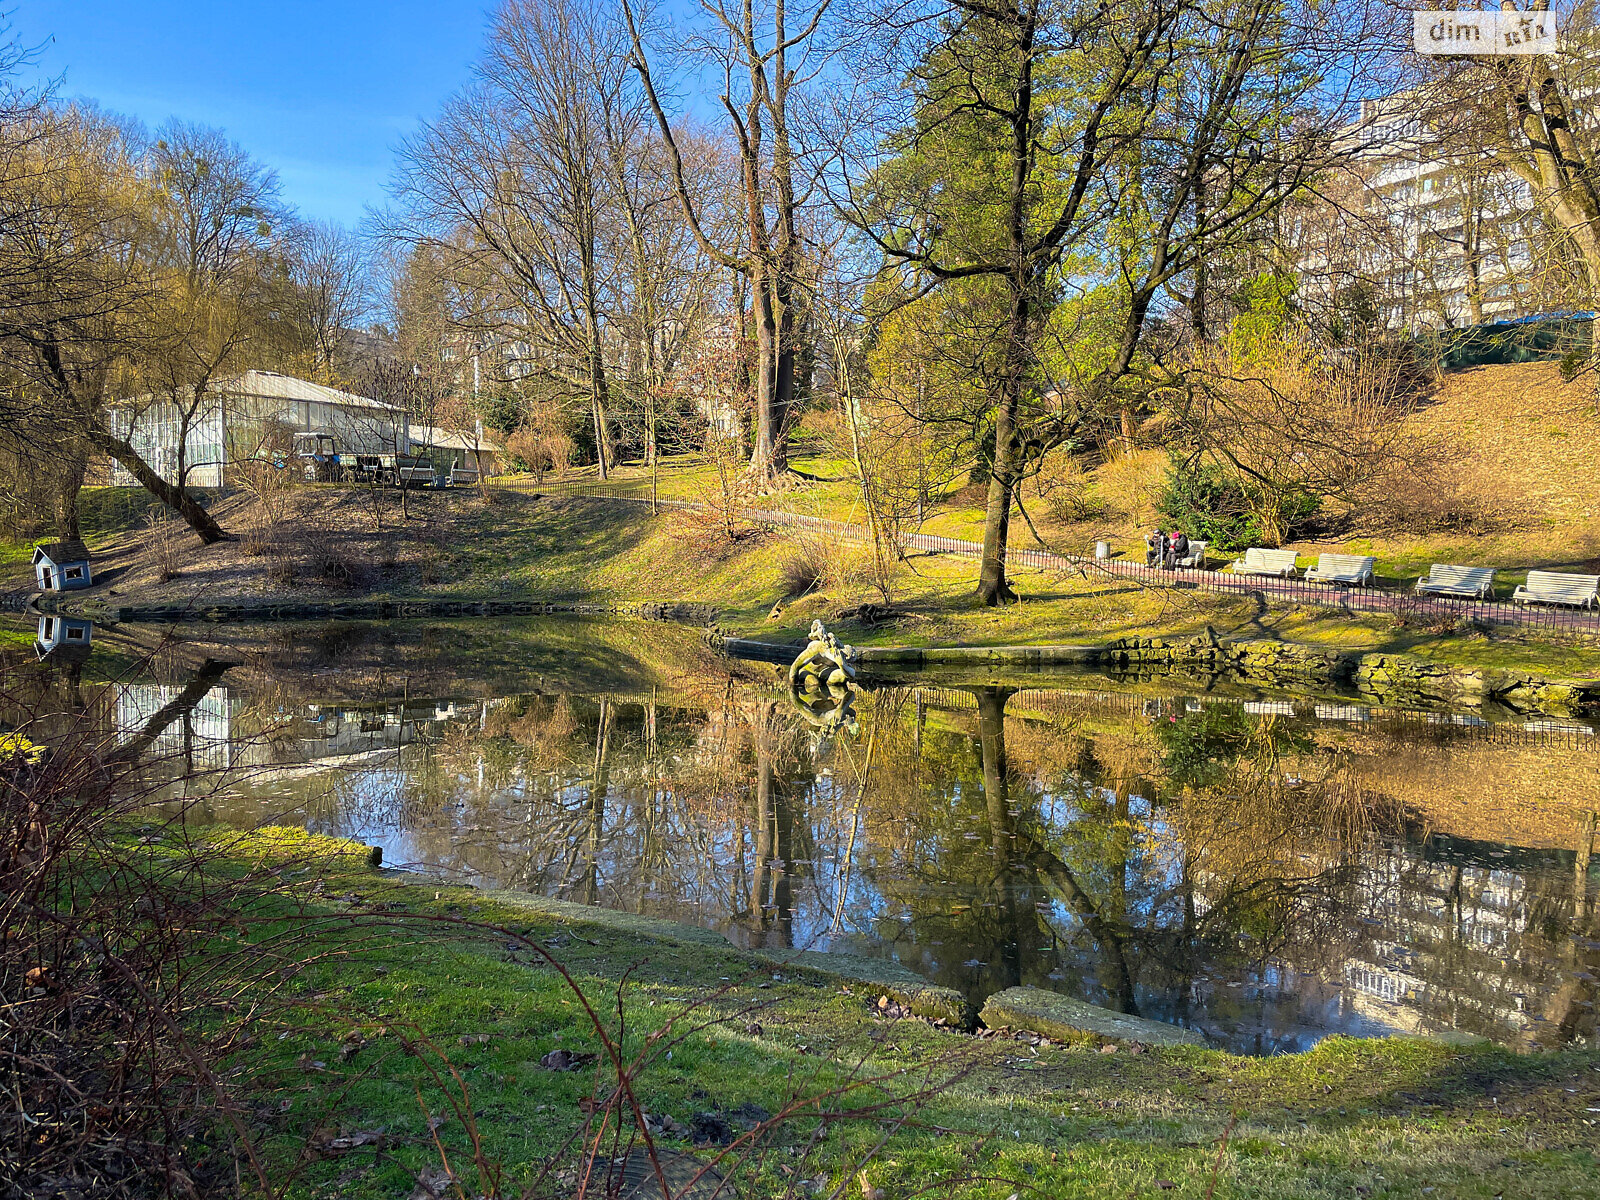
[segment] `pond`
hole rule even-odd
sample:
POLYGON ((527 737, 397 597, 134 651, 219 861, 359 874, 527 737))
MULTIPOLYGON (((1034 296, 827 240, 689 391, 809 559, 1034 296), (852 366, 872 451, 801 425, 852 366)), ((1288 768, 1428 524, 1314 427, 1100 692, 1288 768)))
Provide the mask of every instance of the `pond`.
POLYGON ((1253 1054, 1302 1050, 1331 1034, 1480 1036, 1511 1045, 1553 1045, 1593 1035, 1600 938, 1587 844, 1600 803, 1600 739, 1591 725, 1479 712, 1394 712, 1343 697, 1227 692, 1190 679, 1120 680, 1078 673, 1038 674, 1003 685, 919 677, 867 685, 833 721, 798 709, 768 666, 716 657, 690 631, 638 623, 531 619, 103 632, 89 648, 9 669, 8 719, 98 721, 116 741, 136 740, 171 773, 170 792, 189 796, 189 820, 244 826, 289 822, 383 846, 387 863, 481 886, 520 889, 713 927, 740 945, 884 955, 973 999, 1024 983, 1201 1030, 1214 1044, 1253 1054))

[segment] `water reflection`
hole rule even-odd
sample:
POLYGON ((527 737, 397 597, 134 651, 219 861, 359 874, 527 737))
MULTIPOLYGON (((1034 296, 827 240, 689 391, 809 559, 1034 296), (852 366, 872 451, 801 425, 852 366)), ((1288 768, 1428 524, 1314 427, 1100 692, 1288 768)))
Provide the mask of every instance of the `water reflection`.
POLYGON ((890 956, 976 1000, 1019 982, 1061 990, 1104 1005, 1198 1028, 1222 1044, 1258 1053, 1302 1048, 1331 1032, 1461 1032, 1529 1045, 1592 1037, 1599 942, 1587 852, 1597 800, 1593 737, 1584 724, 1511 726, 1294 699, 1231 700, 1077 688, 881 688, 798 706, 783 685, 696 660, 677 671, 606 668, 603 688, 553 676, 515 693, 418 698, 407 683, 374 682, 367 700, 326 700, 300 678, 274 675, 270 654, 230 669, 221 658, 108 687, 76 708, 102 718, 124 754, 152 754, 184 772, 227 769, 229 788, 204 800, 196 816, 244 825, 289 820, 383 844, 386 858, 462 878, 711 925, 746 946, 834 948, 890 956))

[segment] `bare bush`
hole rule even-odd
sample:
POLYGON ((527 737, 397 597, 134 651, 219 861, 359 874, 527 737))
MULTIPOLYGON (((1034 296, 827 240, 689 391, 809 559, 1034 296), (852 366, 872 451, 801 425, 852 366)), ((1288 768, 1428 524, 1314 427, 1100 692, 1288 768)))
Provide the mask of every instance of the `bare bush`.
POLYGON ((542 484, 547 473, 564 474, 576 456, 576 445, 567 428, 568 415, 558 406, 552 403, 532 404, 523 423, 507 441, 507 452, 521 461, 534 476, 536 482, 542 484))
POLYGON ((293 453, 294 431, 284 421, 272 420, 253 432, 254 436, 230 448, 229 480, 255 501, 245 516, 241 542, 242 551, 249 556, 264 557, 276 553, 283 524, 293 508, 293 493, 300 479, 293 453))
POLYGON ((305 563, 309 576, 336 588, 353 587, 367 576, 367 563, 363 555, 358 553, 344 540, 326 531, 308 529, 305 556, 305 563))
POLYGON ((147 542, 151 559, 159 581, 164 582, 177 577, 181 572, 181 559, 179 543, 181 533, 177 523, 166 509, 155 509, 150 512, 146 520, 147 542))
POLYGON ((1157 518, 1167 467, 1167 456, 1159 450, 1136 450, 1111 456, 1097 471, 1097 490, 1108 512, 1137 527, 1147 527, 1157 518))
POLYGON ((1363 499, 1358 513, 1377 528, 1417 532, 1489 532, 1500 524, 1505 514, 1491 508, 1470 490, 1460 458, 1440 446, 1436 452, 1402 464, 1378 477, 1363 499))
POLYGON ((1032 490, 1055 520, 1064 523, 1088 521, 1099 517, 1105 512, 1105 504, 1098 494, 1093 479, 1070 452, 1063 450, 1047 455, 1032 481, 1032 490))
POLYGON ((274 544, 266 556, 266 578, 272 586, 285 589, 292 587, 296 580, 295 563, 293 557, 280 545, 274 544))
POLYGON ((813 546, 797 543, 780 566, 780 579, 785 597, 796 597, 806 594, 822 586, 827 576, 827 564, 812 552, 813 546))
POLYGON ((0 986, 0 1090, 8 1097, 0 1112, 0 1194, 8 1196, 196 1196, 232 1190, 243 1173, 265 1189, 266 1170, 245 1115, 244 1085, 228 1064, 248 1035, 234 1004, 242 982, 271 976, 286 981, 298 971, 292 934, 268 950, 251 943, 242 921, 279 880, 259 869, 216 871, 217 850, 190 839, 180 814, 152 807, 167 780, 182 773, 191 803, 214 793, 222 776, 163 756, 161 737, 213 688, 224 666, 209 662, 129 736, 114 737, 80 716, 63 730, 59 715, 35 689, 20 691, 17 676, 0 676, 0 700, 21 729, 0 739, 0 986))
POLYGON ((1442 437, 1419 430, 1410 418, 1417 402, 1400 361, 1376 352, 1325 353, 1293 334, 1252 337, 1230 336, 1222 344, 1197 351, 1181 386, 1164 390, 1168 417, 1189 443, 1195 456, 1216 467, 1248 505, 1254 524, 1269 544, 1279 544, 1308 496, 1328 501, 1355 516, 1387 503, 1399 481, 1414 480, 1425 487, 1451 455, 1442 437))

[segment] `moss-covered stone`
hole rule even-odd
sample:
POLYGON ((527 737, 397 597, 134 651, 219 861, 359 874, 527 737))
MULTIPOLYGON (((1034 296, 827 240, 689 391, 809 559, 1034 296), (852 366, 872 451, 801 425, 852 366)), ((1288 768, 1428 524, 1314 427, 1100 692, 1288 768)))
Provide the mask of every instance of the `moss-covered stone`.
POLYGON ((871 989, 909 1008, 914 1014, 935 1020, 943 1019, 957 1028, 969 1028, 973 1023, 973 1012, 965 997, 954 989, 933 985, 909 969, 890 960, 856 955, 802 951, 756 950, 751 953, 776 965, 819 973, 830 978, 871 989))
POLYGON ((1043 989, 1021 986, 989 996, 979 1016, 987 1027, 1021 1029, 1065 1041, 1138 1042, 1156 1045, 1205 1045, 1205 1038, 1196 1031, 1115 1011, 1043 989))

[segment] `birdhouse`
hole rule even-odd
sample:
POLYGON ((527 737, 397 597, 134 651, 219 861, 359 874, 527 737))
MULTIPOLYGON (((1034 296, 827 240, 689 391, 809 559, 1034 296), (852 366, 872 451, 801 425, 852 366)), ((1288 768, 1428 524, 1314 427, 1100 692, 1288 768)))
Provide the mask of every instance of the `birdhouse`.
POLYGON ((54 661, 86 654, 92 639, 93 625, 90 621, 43 613, 40 617, 34 648, 39 660, 49 658, 54 661))
POLYGON ((89 550, 81 540, 69 539, 59 542, 38 544, 31 559, 40 591, 61 591, 87 588, 93 584, 89 550))

